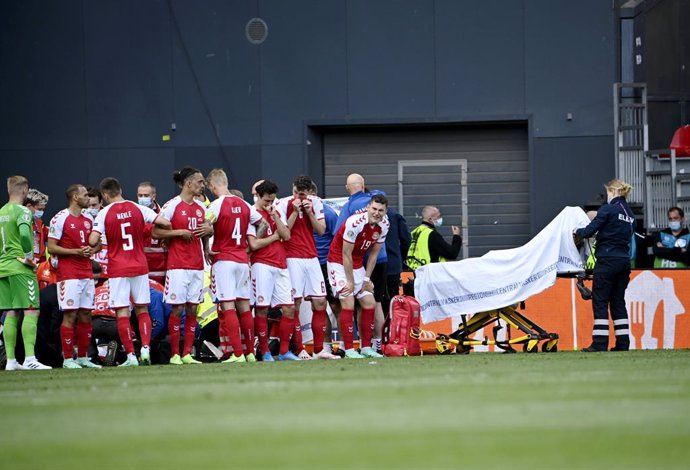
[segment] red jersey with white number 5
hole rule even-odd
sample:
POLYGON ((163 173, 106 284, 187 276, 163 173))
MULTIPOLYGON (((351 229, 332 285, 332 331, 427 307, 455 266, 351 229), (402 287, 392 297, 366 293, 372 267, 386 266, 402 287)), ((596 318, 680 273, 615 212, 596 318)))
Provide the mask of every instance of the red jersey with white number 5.
MULTIPOLYGON (((193 231, 203 225, 205 218, 205 208, 201 202, 194 200, 190 203, 185 202, 180 196, 177 196, 169 201, 161 208, 161 215, 171 222, 173 230, 186 230, 193 231)), ((202 241, 195 236, 190 242, 180 237, 176 237, 169 240, 167 270, 177 269, 203 270, 204 266, 202 241)))
POLYGON ((389 226, 388 218, 384 217, 382 221, 373 226, 368 223, 368 213, 361 213, 350 216, 341 226, 333 239, 327 260, 333 263, 343 264, 343 242, 354 244, 352 253, 353 269, 357 269, 363 267, 363 258, 366 253, 374 243, 384 243, 388 232, 389 226))
POLYGON ((208 210, 208 218, 214 225, 214 237, 212 251, 220 253, 214 257, 214 261, 234 261, 240 263, 248 263, 247 246, 247 229, 250 224, 256 224, 262 218, 255 208, 237 196, 231 195, 224 195, 213 201, 208 210))
POLYGON ((148 266, 144 251, 144 232, 145 224, 154 222, 157 216, 155 212, 147 207, 139 205, 130 201, 125 200, 112 203, 99 212, 94 223, 93 231, 105 235, 108 243, 108 274, 110 278, 131 277, 148 274, 148 266))
MULTIPOLYGON (((63 209, 55 215, 51 221, 48 237, 57 241, 58 246, 68 249, 80 248, 88 245, 88 241, 93 225, 93 220, 90 215, 81 214, 77 216, 72 215, 67 209, 63 209)), ((93 277, 90 258, 76 255, 66 256, 59 256, 59 261, 57 271, 57 280, 62 281, 70 279, 90 279, 93 277)))

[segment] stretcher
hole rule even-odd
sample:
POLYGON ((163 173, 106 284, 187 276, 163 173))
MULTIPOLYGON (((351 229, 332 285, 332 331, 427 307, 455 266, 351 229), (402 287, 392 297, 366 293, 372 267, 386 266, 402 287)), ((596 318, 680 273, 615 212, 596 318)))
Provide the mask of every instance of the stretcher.
MULTIPOLYGON (((521 346, 523 351, 529 353, 537 353, 541 347, 542 352, 558 352, 558 333, 547 331, 524 315, 518 310, 525 308, 525 301, 502 308, 481 312, 471 315, 461 315, 461 322, 457 330, 449 334, 433 334, 437 354, 468 354, 473 346, 484 345, 492 345, 506 353, 516 353, 514 346, 521 346), (487 327, 491 327, 492 337, 486 336, 482 339, 476 339, 474 334, 487 327), (505 327, 507 331, 504 339, 499 340, 499 331, 505 327)), ((584 300, 591 300, 591 290, 584 284, 584 280, 591 280, 591 270, 583 273, 568 273, 557 276, 577 279, 576 287, 584 300)), ((429 340, 429 332, 416 328, 411 330, 410 336, 418 340, 429 340)))

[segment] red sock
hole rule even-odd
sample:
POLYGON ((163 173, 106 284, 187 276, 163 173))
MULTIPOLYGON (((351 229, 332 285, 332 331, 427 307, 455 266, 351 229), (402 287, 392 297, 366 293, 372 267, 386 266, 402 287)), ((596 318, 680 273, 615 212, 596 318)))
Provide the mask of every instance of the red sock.
POLYGON ((87 357, 92 333, 92 324, 90 320, 84 322, 78 321, 76 330, 78 357, 87 357))
POLYGON ((119 337, 124 347, 127 354, 134 353, 134 349, 132 339, 132 335, 130 321, 130 317, 117 317, 117 326, 119 337))
POLYGON ((375 323, 374 321, 375 311, 372 307, 371 309, 362 309, 360 317, 360 333, 361 347, 371 347, 373 331, 375 323))
POLYGON ((242 343, 240 335, 240 326, 237 313, 235 309, 226 309, 224 312, 226 327, 230 345, 232 346, 234 355, 238 357, 243 354, 242 347, 242 343))
POLYGON ((313 342, 314 352, 317 353, 322 351, 327 327, 327 315, 326 310, 314 310, 312 318, 311 325, 313 336, 313 342))
POLYGON ((168 321, 168 327, 170 339, 171 353, 171 357, 179 354, 180 332, 180 326, 181 316, 171 314, 168 321))
POLYGON ((259 350, 262 355, 269 352, 268 339, 268 326, 267 317, 257 315, 254 319, 255 325, 255 332, 258 338, 259 342, 259 350))
POLYGON ((340 313, 340 332, 345 345, 345 349, 352 349, 354 346, 354 310, 350 309, 342 309, 340 313))
POLYGON ((270 323, 269 331, 269 338, 279 338, 280 336, 280 320, 278 320, 272 319, 270 323))
POLYGON ((280 331, 279 335, 280 339, 280 354, 285 354, 289 351, 290 340, 295 330, 294 323, 295 325, 295 318, 288 318, 284 315, 283 315, 280 322, 280 331))
POLYGON ((298 312, 296 310, 293 322, 294 320, 294 326, 293 341, 297 355, 304 349, 302 336, 301 325, 298 312))
POLYGON ((64 359, 73 359, 74 337, 74 327, 61 325, 60 328, 60 332, 62 347, 63 355, 64 359))
POLYGON ((137 315, 137 317, 141 342, 142 347, 147 347, 150 345, 151 339, 152 324, 149 312, 145 311, 137 315))
POLYGON ((196 330, 197 322, 197 316, 186 315, 185 322, 184 331, 185 329, 183 349, 182 355, 183 357, 190 353, 194 342, 196 330))
POLYGON ((254 335, 254 320, 252 314, 250 310, 243 312, 239 315, 240 326, 242 335, 244 339, 244 344, 245 354, 254 353, 254 344, 255 340, 254 335))

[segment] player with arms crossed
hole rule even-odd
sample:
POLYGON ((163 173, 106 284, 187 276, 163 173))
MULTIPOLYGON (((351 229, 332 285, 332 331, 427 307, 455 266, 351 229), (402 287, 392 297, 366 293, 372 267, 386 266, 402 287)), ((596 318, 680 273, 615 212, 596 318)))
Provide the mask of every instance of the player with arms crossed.
POLYGON ((180 365, 185 364, 200 364, 191 355, 197 324, 196 311, 203 298, 204 264, 204 246, 207 242, 207 237, 213 233, 212 227, 205 223, 206 213, 204 205, 195 198, 203 194, 205 184, 203 174, 195 168, 187 167, 173 173, 173 179, 182 190, 179 195, 165 203, 160 214, 171 222, 172 230, 168 231, 154 227, 152 234, 154 238, 168 239, 169 244, 165 285, 165 302, 172 306, 168 327, 170 337, 171 353, 170 364, 180 365), (180 322, 183 309, 185 310, 185 333, 182 353, 180 355, 180 322))
POLYGON ((262 237, 268 226, 256 209, 237 196, 231 194, 228 188, 227 174, 221 169, 213 169, 207 177, 207 184, 217 198, 208 209, 208 220, 214 225, 215 235, 209 256, 212 262, 211 281, 212 294, 218 304, 218 312, 219 322, 223 322, 234 354, 225 363, 255 362, 254 347, 254 320, 250 311, 249 261, 247 253, 247 232, 250 225, 260 224, 257 230, 257 237, 262 237), (246 350, 246 358, 243 352, 242 333, 244 337, 244 346, 246 350))
POLYGON ((0 240, 2 250, 0 254, 0 310, 7 310, 3 333, 7 358, 6 370, 23 370, 52 369, 36 360, 34 352, 39 312, 39 298, 38 283, 34 269, 34 240, 32 228, 33 217, 30 210, 22 205, 28 193, 28 179, 22 176, 12 176, 7 179, 9 201, 0 210, 0 240), (25 352, 25 360, 22 365, 17 362, 15 352, 18 329, 18 311, 23 311, 22 335, 25 352))
POLYGON ((140 357, 143 364, 150 364, 151 321, 148 311, 150 296, 148 277, 148 266, 144 251, 144 231, 146 223, 153 223, 164 229, 171 229, 171 223, 166 219, 149 208, 124 199, 122 195, 122 187, 117 179, 110 177, 101 180, 100 189, 104 199, 108 205, 98 213, 89 240, 90 246, 96 248, 103 233, 108 242, 109 306, 116 312, 118 333, 127 354, 127 360, 120 366, 138 366, 139 363, 134 353, 130 320, 130 295, 133 302, 139 326, 141 345, 140 357))
POLYGON ((101 368, 89 360, 88 352, 92 331, 91 312, 94 308, 95 286, 90 256, 100 247, 92 248, 89 244, 89 238, 92 230, 93 220, 90 215, 81 212, 89 206, 88 190, 81 184, 72 184, 65 190, 69 207, 57 213, 51 221, 48 237, 48 251, 60 260, 57 267, 58 293, 58 304, 63 313, 63 318, 60 330, 64 360, 63 368, 77 369, 82 368, 101 368), (73 349, 75 342, 75 323, 76 325, 76 342, 78 354, 77 360, 73 360, 73 349))
POLYGON ((345 345, 345 357, 354 359, 383 357, 371 347, 374 324, 375 301, 373 297, 373 286, 369 278, 376 264, 378 254, 385 241, 389 226, 386 216, 388 202, 385 196, 378 194, 372 197, 366 212, 352 215, 340 227, 334 238, 329 252, 327 265, 331 287, 341 302, 340 329, 345 345), (359 353, 353 348, 353 326, 355 297, 362 308, 359 325, 361 348, 359 353), (368 251, 368 258, 366 270, 363 266, 363 258, 368 251))

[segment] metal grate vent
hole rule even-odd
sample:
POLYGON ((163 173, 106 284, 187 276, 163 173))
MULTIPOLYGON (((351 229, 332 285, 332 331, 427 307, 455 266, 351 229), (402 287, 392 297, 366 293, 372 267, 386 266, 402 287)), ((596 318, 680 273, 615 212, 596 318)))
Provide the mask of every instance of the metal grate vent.
POLYGON ((246 36, 249 42, 253 44, 260 44, 264 42, 267 36, 268 32, 268 28, 264 20, 260 18, 253 18, 248 21, 246 28, 246 36))

